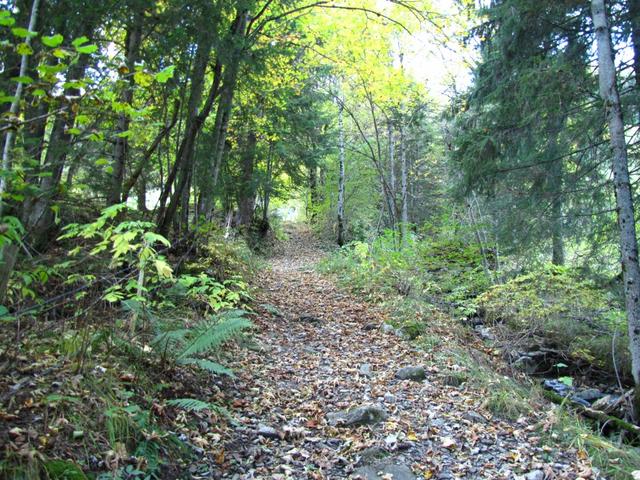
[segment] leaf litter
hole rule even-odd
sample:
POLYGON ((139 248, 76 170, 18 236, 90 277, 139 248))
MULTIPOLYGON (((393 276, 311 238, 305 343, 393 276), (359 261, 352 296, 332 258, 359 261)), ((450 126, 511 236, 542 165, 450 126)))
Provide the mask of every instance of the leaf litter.
POLYGON ((539 431, 549 414, 535 411, 514 421, 499 419, 483 408, 487 392, 466 385, 449 386, 427 353, 381 328, 386 319, 384 310, 340 289, 330 279, 315 272, 314 265, 325 253, 309 231, 297 228, 292 231, 283 252, 273 258, 270 266, 259 276, 257 348, 237 352, 231 366, 238 376, 227 391, 232 397, 234 422, 224 435, 213 475, 218 478, 243 479, 338 479, 346 478, 505 479, 558 479, 599 478, 583 451, 543 444, 539 431), (381 406, 386 413, 379 421, 346 427, 329 421, 332 415, 371 405, 381 406), (420 381, 398 379, 396 374, 400 368, 425 367, 427 379, 420 381), (413 477, 403 476, 405 471, 413 471, 413 477))

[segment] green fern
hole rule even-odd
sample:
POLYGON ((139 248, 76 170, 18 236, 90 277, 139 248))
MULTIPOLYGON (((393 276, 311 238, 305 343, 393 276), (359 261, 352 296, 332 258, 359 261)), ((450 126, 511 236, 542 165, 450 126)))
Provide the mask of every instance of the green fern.
POLYGON ((215 406, 207 402, 195 399, 189 398, 181 398, 166 401, 167 405, 172 406, 188 411, 215 410, 215 406))
POLYGON ((214 320, 206 323, 196 329, 195 336, 188 343, 178 356, 181 359, 208 352, 216 349, 229 339, 239 336, 242 331, 252 327, 253 325, 250 321, 242 317, 246 312, 235 310, 218 317, 214 320))
POLYGON ((183 365, 195 365, 213 374, 233 376, 233 372, 219 363, 199 357, 212 354, 218 352, 224 343, 232 339, 240 337, 243 331, 253 326, 252 322, 245 318, 246 312, 242 310, 231 310, 214 316, 211 320, 202 323, 193 329, 179 329, 166 331, 159 334, 152 340, 151 344, 156 352, 160 354, 163 361, 168 357, 172 358, 177 363, 183 365))
POLYGON ((179 359, 178 362, 180 364, 189 364, 196 365, 201 368, 215 374, 226 375, 231 377, 235 377, 232 370, 229 369, 220 364, 206 359, 191 358, 179 359))

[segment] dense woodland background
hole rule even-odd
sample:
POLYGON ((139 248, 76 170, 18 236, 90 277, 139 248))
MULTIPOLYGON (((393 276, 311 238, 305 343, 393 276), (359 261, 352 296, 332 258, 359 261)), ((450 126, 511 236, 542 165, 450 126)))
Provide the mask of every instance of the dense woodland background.
MULTIPOLYGON (((0 94, 2 149, 0 176, 0 305, 3 387, 15 386, 17 370, 44 357, 62 358, 73 372, 87 371, 105 358, 127 358, 174 368, 196 367, 218 376, 232 373, 206 356, 251 327, 251 279, 265 257, 277 252, 286 236, 284 223, 307 221, 317 237, 336 247, 321 265, 363 296, 390 304, 401 313, 394 325, 427 348, 439 342, 428 324, 435 311, 495 342, 506 362, 530 374, 557 380, 568 388, 594 386, 608 396, 602 411, 622 420, 636 446, 640 380, 640 280, 634 204, 638 198, 640 94, 640 1, 556 0, 425 1, 177 0, 29 0, 0 2, 0 94), (437 84, 425 82, 422 73, 450 66, 454 73, 437 84), (152 350, 154 361, 137 356, 152 350)), ((19 444, 21 431, 5 429, 4 475, 62 478, 19 444)), ((25 419, 14 412, 20 389, 1 395, 3 420, 25 419)), ((172 406, 190 411, 215 407, 200 400, 174 397, 172 406)), ((46 396, 59 412, 73 395, 62 392, 46 396)), ((113 410, 105 425, 119 415, 127 421, 137 412, 113 410)))

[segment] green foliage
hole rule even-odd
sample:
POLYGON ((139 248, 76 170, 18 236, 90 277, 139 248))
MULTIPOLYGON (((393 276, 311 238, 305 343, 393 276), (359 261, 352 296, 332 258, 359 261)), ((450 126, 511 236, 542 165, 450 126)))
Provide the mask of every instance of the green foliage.
MULTIPOLYGON (((108 302, 116 302, 124 300, 134 300, 144 303, 147 299, 146 293, 150 284, 159 284, 173 279, 172 269, 166 261, 154 247, 157 243, 167 248, 171 245, 167 239, 153 231, 156 227, 152 222, 134 221, 117 221, 118 217, 127 209, 126 204, 116 204, 103 209, 99 217, 93 222, 86 224, 67 224, 63 229, 66 233, 59 237, 60 240, 72 239, 97 240, 96 244, 89 250, 88 255, 95 256, 105 252, 109 253, 111 257, 110 267, 115 268, 133 263, 137 264, 137 276, 126 281, 116 283, 106 290, 104 297, 108 302)), ((69 252, 70 256, 75 256, 83 250, 79 245, 69 252)))
POLYGON ((211 410, 216 409, 210 403, 195 399, 187 398, 183 398, 179 399, 167 400, 166 405, 172 406, 188 411, 196 412, 204 410, 211 410))
POLYGON ((42 464, 47 475, 50 480, 86 480, 87 478, 78 465, 70 461, 58 460, 51 460, 42 464))
POLYGON ((519 335, 526 332, 543 338, 573 359, 590 363, 613 372, 611 340, 617 330, 619 343, 616 347, 616 363, 625 377, 629 375, 630 362, 626 347, 626 332, 624 315, 619 306, 604 290, 598 288, 591 282, 580 278, 578 273, 569 269, 546 264, 540 269, 518 276, 503 284, 493 287, 477 299, 478 304, 488 322, 503 323, 512 331, 519 335))
POLYGON ((231 310, 215 315, 211 320, 202 322, 192 329, 175 329, 162 332, 157 335, 152 343, 153 348, 165 361, 170 358, 178 364, 185 365, 194 365, 211 373, 228 375, 232 376, 233 372, 216 362, 201 357, 205 355, 209 356, 219 354, 223 344, 233 339, 239 338, 245 331, 254 325, 245 317, 246 312, 239 310, 231 310))
POLYGON ((186 274, 180 275, 177 279, 176 286, 184 288, 186 297, 194 300, 203 302, 214 312, 239 306, 241 302, 248 297, 248 284, 238 277, 232 278, 219 282, 203 273, 196 276, 186 274))

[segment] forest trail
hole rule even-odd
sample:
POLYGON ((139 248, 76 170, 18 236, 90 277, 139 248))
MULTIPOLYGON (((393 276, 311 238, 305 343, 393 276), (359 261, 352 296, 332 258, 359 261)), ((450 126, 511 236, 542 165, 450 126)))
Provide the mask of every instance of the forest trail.
POLYGON ((559 451, 540 442, 537 425, 545 419, 546 413, 512 422, 499 420, 483 409, 484 393, 461 386, 449 385, 425 353, 383 328, 384 312, 339 289, 330 279, 314 272, 314 264, 324 255, 321 247, 306 230, 299 228, 293 230, 283 252, 272 259, 271 268, 264 271, 258 279, 263 291, 257 297, 264 311, 258 318, 257 348, 239 352, 234 369, 239 377, 228 393, 233 396, 233 414, 238 423, 227 438, 221 478, 244 479, 304 479, 381 478, 399 480, 415 478, 451 479, 456 478, 544 479, 559 478, 597 478, 575 450, 559 451), (380 406, 389 416, 375 425, 353 426, 329 425, 337 420, 331 413, 376 404, 368 419, 374 419, 380 406), (426 377, 423 381, 402 380, 395 377, 399 368, 424 365, 426 377))

